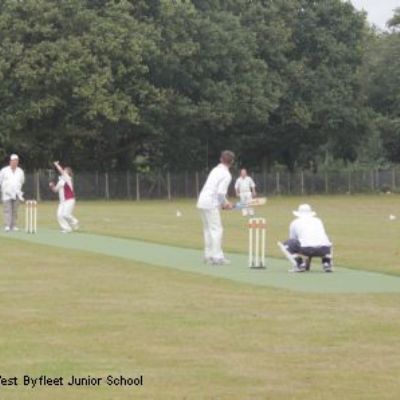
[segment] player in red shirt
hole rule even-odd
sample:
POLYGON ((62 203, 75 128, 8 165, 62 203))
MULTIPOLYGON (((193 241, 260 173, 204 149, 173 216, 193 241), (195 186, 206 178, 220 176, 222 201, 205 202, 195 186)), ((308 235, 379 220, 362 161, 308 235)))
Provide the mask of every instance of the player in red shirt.
POLYGON ((57 219, 63 233, 69 233, 79 228, 79 221, 73 216, 73 212, 75 205, 75 196, 72 177, 73 176, 72 169, 69 167, 62 168, 57 160, 54 165, 60 175, 57 185, 50 181, 49 186, 53 192, 58 193, 60 201, 57 212, 57 219))

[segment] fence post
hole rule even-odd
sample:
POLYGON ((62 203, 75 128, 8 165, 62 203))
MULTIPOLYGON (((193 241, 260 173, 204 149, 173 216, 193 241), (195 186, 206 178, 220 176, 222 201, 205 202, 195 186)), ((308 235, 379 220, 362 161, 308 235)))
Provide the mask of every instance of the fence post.
POLYGON ((276 173, 276 191, 279 195, 280 193, 280 175, 278 170, 276 173))
POLYGON ((136 173, 136 201, 140 201, 141 196, 140 195, 140 178, 139 173, 136 173))
POLYGON ((126 178, 127 188, 127 198, 130 199, 131 199, 131 184, 130 180, 131 176, 130 177, 130 172, 131 171, 127 170, 126 178))
POLYGON ((378 168, 376 171, 376 187, 379 192, 380 189, 380 172, 378 168))
POLYGON ((196 197, 200 196, 199 195, 199 174, 196 170, 195 177, 195 183, 196 197))
POLYGON ((267 171, 265 166, 264 165, 263 172, 263 191, 266 195, 267 191, 267 171))
POLYGON ((158 198, 161 198, 162 196, 162 185, 164 181, 163 177, 161 172, 157 172, 157 194, 158 198))
POLYGON ((41 201, 40 183, 40 170, 37 170, 35 174, 35 192, 36 196, 35 196, 37 201, 41 201))
POLYGON ((185 187, 185 197, 187 198, 189 197, 188 182, 188 173, 186 170, 184 175, 185 187))
POLYGON ((325 193, 328 194, 329 192, 329 188, 328 175, 327 171, 324 172, 325 188, 325 193))
POLYGON ((350 194, 352 191, 352 177, 351 170, 349 170, 348 173, 348 193, 350 194))
POLYGON ((109 189, 109 176, 107 171, 105 174, 105 197, 108 201, 110 196, 109 189))
POLYGON ((392 170, 392 191, 396 190, 396 169, 393 165, 392 170))
POLYGON ((304 195, 305 190, 304 189, 304 172, 302 169, 300 175, 301 190, 301 194, 304 195))
POLYGON ((167 172, 167 190, 168 200, 171 200, 172 196, 171 195, 171 181, 170 172, 167 172))
POLYGON ((370 172, 370 176, 371 188, 372 193, 375 189, 374 180, 374 171, 373 168, 370 172))
POLYGON ((100 172, 96 171, 95 175, 95 179, 96 195, 98 197, 100 197, 99 179, 99 173, 100 172))

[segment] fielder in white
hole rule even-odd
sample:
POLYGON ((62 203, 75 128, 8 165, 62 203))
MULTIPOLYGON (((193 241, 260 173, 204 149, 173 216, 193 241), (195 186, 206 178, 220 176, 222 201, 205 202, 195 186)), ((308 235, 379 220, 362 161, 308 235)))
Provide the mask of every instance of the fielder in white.
POLYGON ((205 262, 215 265, 222 265, 231 263, 224 256, 222 245, 223 229, 221 220, 220 209, 232 209, 233 205, 228 201, 226 197, 232 178, 231 174, 229 170, 233 163, 235 157, 233 152, 229 151, 222 151, 220 159, 220 164, 211 171, 202 189, 197 202, 197 207, 200 211, 203 224, 204 242, 205 243, 204 258, 205 262))
POLYGON ((19 204, 24 200, 23 197, 22 187, 25 181, 24 171, 19 166, 19 156, 13 153, 10 157, 9 165, 1 169, 0 174, 0 182, 4 212, 5 231, 9 232, 10 230, 17 231, 18 229, 17 224, 18 208, 19 204))
MULTIPOLYGON (((236 181, 235 186, 236 193, 239 198, 242 204, 249 204, 256 195, 255 189, 256 185, 251 177, 247 175, 247 169, 241 169, 240 174, 236 181)), ((249 215, 250 216, 254 216, 254 209, 250 207, 244 207, 242 210, 242 215, 245 216, 249 215)))
POLYGON ((50 181, 49 185, 52 191, 59 194, 59 199, 60 201, 57 212, 57 219, 63 233, 69 233, 79 228, 79 221, 73 216, 73 212, 75 205, 75 196, 72 177, 72 169, 69 167, 62 168, 57 160, 54 165, 60 175, 57 185, 50 181))

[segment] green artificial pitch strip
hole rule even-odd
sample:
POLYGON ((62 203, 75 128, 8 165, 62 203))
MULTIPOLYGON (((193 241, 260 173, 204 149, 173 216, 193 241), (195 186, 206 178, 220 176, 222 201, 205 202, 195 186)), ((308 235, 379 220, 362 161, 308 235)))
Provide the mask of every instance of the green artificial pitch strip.
POLYGON ((243 254, 229 254, 228 256, 232 262, 230 265, 218 266, 204 265, 202 252, 198 250, 176 247, 140 241, 86 233, 80 233, 64 234, 57 231, 41 229, 36 235, 30 235, 23 232, 9 233, 1 233, 0 237, 62 248, 90 252, 149 264, 163 268, 171 268, 186 272, 199 274, 260 286, 272 287, 302 292, 317 293, 400 293, 400 277, 392 276, 379 273, 338 267, 334 273, 329 274, 322 272, 319 263, 316 259, 311 272, 298 274, 294 273, 287 273, 290 266, 287 261, 267 257, 266 269, 249 269, 247 256, 243 254))

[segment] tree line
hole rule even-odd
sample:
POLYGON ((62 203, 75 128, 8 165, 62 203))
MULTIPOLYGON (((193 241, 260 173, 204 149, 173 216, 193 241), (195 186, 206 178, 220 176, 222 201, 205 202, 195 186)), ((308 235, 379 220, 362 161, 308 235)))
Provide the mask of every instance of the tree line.
POLYGON ((292 170, 299 168, 317 168, 337 162, 387 163, 400 161, 400 10, 389 21, 390 30, 386 33, 378 32, 367 24, 365 14, 356 10, 349 2, 338 0, 285 0, 3 0, 0 4, 0 156, 3 160, 12 151, 18 152, 28 168, 46 168, 52 159, 60 159, 80 170, 204 170, 214 163, 221 148, 230 148, 237 153, 240 164, 257 169, 281 164, 292 170))

